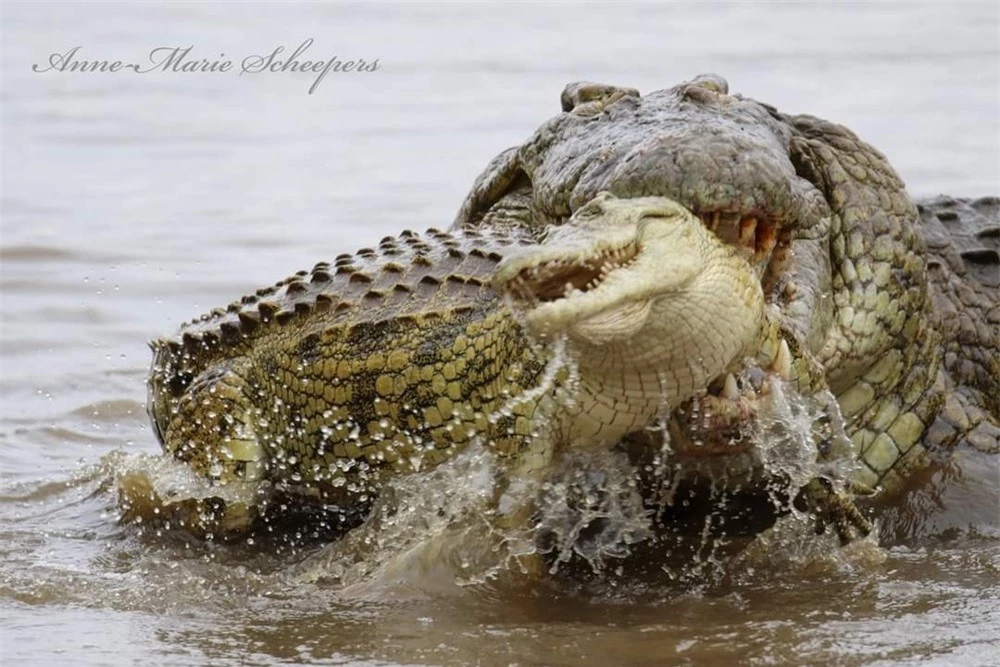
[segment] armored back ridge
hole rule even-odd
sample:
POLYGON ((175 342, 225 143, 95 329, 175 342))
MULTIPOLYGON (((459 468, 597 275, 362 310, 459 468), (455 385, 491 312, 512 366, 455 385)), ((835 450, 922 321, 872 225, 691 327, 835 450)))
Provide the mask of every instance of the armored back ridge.
POLYGON ((406 232, 370 248, 320 264, 185 325, 177 339, 156 341, 149 405, 159 435, 166 448, 204 474, 226 481, 277 477, 321 482, 344 476, 352 483, 377 482, 383 468, 407 470, 437 461, 466 440, 468 430, 486 430, 482 414, 498 401, 499 359, 504 359, 504 383, 533 382, 539 367, 530 356, 525 367, 517 361, 526 352, 509 344, 520 339, 516 322, 496 313, 497 299, 487 284, 504 248, 529 242, 528 235, 477 233, 453 235, 432 230, 423 235, 406 232))

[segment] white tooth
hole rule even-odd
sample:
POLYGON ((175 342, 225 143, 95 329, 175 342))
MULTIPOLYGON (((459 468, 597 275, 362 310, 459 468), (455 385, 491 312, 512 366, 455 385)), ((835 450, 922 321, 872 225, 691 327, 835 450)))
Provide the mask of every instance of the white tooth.
POLYGON ((739 393, 735 378, 730 372, 726 377, 722 394, 725 398, 733 400, 739 397, 739 393))
POLYGON ((782 337, 774 363, 774 369, 780 377, 787 380, 791 378, 792 368, 791 370, 792 362, 790 351, 787 342, 782 337))
POLYGON ((772 252, 776 244, 775 238, 773 234, 769 234, 762 237, 759 250, 761 254, 765 256, 772 252))

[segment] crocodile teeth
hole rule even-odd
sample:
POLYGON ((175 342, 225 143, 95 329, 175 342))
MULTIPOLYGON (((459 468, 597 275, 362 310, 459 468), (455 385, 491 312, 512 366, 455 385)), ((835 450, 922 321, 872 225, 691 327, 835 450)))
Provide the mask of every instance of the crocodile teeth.
POLYGON ((757 222, 756 218, 748 218, 740 221, 739 234, 739 240, 741 245, 753 249, 755 248, 757 222))
POLYGON ((786 341, 782 339, 779 345, 776 357, 773 366, 776 373, 785 380, 791 379, 791 370, 792 362, 790 350, 786 341))
POLYGON ((726 399, 734 400, 739 397, 739 392, 735 378, 731 373, 727 373, 725 380, 722 394, 726 399))
POLYGON ((777 244, 777 235, 773 224, 761 224, 755 238, 756 247, 755 251, 757 255, 763 257, 767 256, 773 251, 777 244))

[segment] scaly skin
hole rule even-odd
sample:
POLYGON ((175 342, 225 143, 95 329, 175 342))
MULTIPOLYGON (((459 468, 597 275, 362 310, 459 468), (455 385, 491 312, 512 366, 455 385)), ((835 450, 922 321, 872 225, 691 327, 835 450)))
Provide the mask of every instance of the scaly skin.
MULTIPOLYGON (((514 475, 542 475, 562 447, 610 447, 654 418, 663 402, 682 402, 757 351, 767 331, 760 283, 739 251, 721 242, 687 211, 666 198, 628 199, 598 196, 538 247, 531 235, 517 230, 404 235, 299 274, 183 326, 177 339, 157 340, 149 383, 151 419, 165 449, 217 484, 285 486, 328 503, 347 504, 363 501, 392 476, 414 472, 438 464, 477 439, 497 454, 514 475), (561 344, 572 365, 557 356, 561 344)), ((240 531, 253 517, 253 507, 229 514, 220 521, 226 531, 240 531)))
MULTIPOLYGON (((623 197, 669 196, 693 211, 724 241, 746 248, 772 307, 779 313, 780 335, 792 353, 791 374, 801 393, 814 396, 828 388, 836 396, 857 465, 853 486, 892 494, 914 469, 962 444, 1000 452, 1000 307, 997 199, 933 204, 920 213, 884 156, 845 128, 811 116, 784 114, 767 105, 729 93, 722 77, 707 75, 642 98, 634 89, 591 83, 570 84, 562 94, 563 112, 542 125, 523 145, 499 154, 476 181, 455 222, 455 229, 532 229, 559 224, 601 190, 623 197)), ((695 458, 707 451, 728 456, 736 449, 723 446, 741 422, 753 417, 757 398, 751 387, 756 370, 749 365, 737 380, 674 410, 670 422, 674 450, 695 458), (700 440, 716 447, 692 446, 700 440)))

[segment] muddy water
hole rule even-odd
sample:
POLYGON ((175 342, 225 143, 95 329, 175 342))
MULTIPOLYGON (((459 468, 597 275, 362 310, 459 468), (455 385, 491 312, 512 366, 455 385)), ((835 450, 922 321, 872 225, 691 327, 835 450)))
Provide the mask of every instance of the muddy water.
MULTIPOLYGON (((603 577, 530 580, 502 567, 494 577, 470 576, 461 554, 410 561, 346 589, 303 568, 324 552, 306 533, 235 545, 205 544, 118 522, 114 480, 158 451, 144 414, 147 338, 172 329, 179 321, 300 268, 406 227, 446 226, 474 175, 495 152, 524 138, 557 108, 558 93, 568 80, 589 79, 655 89, 708 70, 726 75, 732 88, 791 111, 808 111, 845 123, 886 152, 915 194, 994 194, 999 191, 998 10, 994 4, 839 6, 770 5, 504 8, 497 7, 193 5, 7 4, 3 13, 2 424, 0 428, 0 660, 5 664, 666 664, 996 664, 1000 648, 1000 510, 996 461, 967 456, 958 467, 935 471, 902 507, 885 511, 881 539, 838 553, 829 541, 805 539, 801 522, 791 519, 735 560, 718 553, 700 576, 673 578, 655 567, 603 577), (154 47, 193 46, 193 57, 234 59, 295 47, 310 36, 315 57, 379 59, 376 73, 329 74, 309 96, 314 76, 286 73, 36 73, 30 67, 79 45, 81 57, 144 63, 154 47)), ((474 475, 434 491, 460 499, 478 494, 474 475)))

